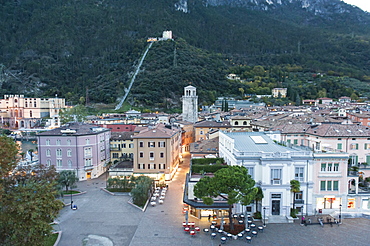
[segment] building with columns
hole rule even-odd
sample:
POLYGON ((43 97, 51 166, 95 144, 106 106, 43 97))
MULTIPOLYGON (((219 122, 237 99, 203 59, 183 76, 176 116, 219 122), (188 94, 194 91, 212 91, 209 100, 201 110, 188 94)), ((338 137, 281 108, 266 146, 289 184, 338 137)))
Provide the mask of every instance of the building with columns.
POLYGON ((184 96, 182 96, 182 111, 183 121, 187 121, 193 123, 197 122, 198 120, 198 97, 196 94, 196 88, 190 85, 184 88, 184 96))

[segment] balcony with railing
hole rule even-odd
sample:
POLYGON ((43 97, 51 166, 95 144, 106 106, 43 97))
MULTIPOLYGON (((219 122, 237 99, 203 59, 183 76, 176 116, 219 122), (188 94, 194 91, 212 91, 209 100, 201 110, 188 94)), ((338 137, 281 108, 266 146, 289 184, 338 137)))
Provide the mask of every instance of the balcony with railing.
POLYGON ((295 199, 295 204, 304 204, 304 200, 302 199, 295 199))
POLYGON ((120 145, 110 145, 110 150, 117 151, 121 150, 121 149, 120 145))
POLYGON ((84 170, 87 171, 93 170, 94 168, 94 166, 92 165, 88 165, 90 166, 84 166, 84 170))

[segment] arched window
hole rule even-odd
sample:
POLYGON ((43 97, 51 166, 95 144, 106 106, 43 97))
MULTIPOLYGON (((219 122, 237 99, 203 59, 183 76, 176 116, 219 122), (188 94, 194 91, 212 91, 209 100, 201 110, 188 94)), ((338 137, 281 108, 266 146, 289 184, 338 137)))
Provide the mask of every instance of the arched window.
POLYGON ((247 125, 247 122, 245 121, 244 120, 243 125, 247 125))
POLYGON ((234 125, 239 125, 239 122, 237 121, 235 121, 234 125))

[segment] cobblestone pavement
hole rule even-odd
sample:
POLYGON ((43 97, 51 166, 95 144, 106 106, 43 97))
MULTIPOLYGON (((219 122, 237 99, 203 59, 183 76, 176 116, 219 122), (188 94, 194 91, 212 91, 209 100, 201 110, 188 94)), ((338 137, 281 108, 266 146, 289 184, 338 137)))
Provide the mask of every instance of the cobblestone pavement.
MULTIPOLYGON (((174 179, 170 182, 164 203, 149 208, 144 212, 128 204, 129 196, 111 196, 99 188, 105 186, 105 177, 78 183, 78 189, 88 192, 83 195, 73 197, 74 204, 78 205, 78 210, 71 210, 68 206, 62 210, 59 218, 60 228, 63 232, 59 246, 78 246, 83 245, 106 246, 110 245, 125 246, 157 246, 161 245, 188 246, 217 246, 221 243, 219 234, 213 239, 202 231, 193 237, 183 231, 182 223, 185 219, 182 212, 183 206, 182 202, 184 182, 189 165, 189 159, 185 158, 184 162, 180 167, 174 179)), ((268 224, 263 233, 259 233, 257 237, 253 237, 251 245, 277 246, 282 245, 296 246, 319 245, 348 245, 355 246, 370 245, 370 220, 362 218, 356 219, 344 219, 342 225, 338 226, 325 225, 324 227, 317 225, 300 226, 299 220, 292 224, 268 224)), ((208 218, 199 219, 189 216, 189 221, 193 221, 202 228, 209 228, 208 218)), ((248 245, 245 239, 226 241, 226 245, 248 245)), ((65 202, 69 204, 69 198, 65 198, 65 202)))

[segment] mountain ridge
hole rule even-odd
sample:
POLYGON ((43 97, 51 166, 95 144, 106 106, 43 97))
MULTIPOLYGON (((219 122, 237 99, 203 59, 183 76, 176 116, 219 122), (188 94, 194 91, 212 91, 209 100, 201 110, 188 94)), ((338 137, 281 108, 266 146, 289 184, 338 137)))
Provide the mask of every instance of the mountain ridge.
MULTIPOLYGON (((151 102, 153 97, 145 95, 149 90, 156 95, 155 100, 164 102, 168 93, 174 98, 181 96, 183 86, 194 80, 198 82, 199 90, 205 95, 209 94, 206 89, 217 86, 214 81, 236 93, 225 81, 228 66, 241 65, 272 67, 278 65, 284 66, 288 64, 300 66, 307 71, 328 72, 362 79, 370 74, 370 27, 366 24, 370 19, 369 14, 343 3, 343 8, 349 11, 333 12, 329 15, 318 15, 301 8, 301 2, 293 1, 270 10, 256 10, 228 5, 207 5, 207 1, 190 0, 126 1, 103 0, 95 2, 84 0, 31 0, 13 1, 7 0, 0 3, 0 24, 4 32, 0 32, 0 63, 5 64, 0 79, 0 94, 24 94, 28 96, 53 96, 57 94, 73 103, 79 102, 81 98, 94 102, 115 103, 127 87, 133 68, 146 46, 146 38, 154 36, 160 36, 163 30, 172 30, 176 41, 180 39, 191 46, 183 53, 177 51, 179 67, 174 67, 174 47, 166 49, 150 49, 149 58, 152 54, 158 58, 143 62, 142 72, 138 76, 139 83, 134 86, 131 101, 139 100, 151 102), (161 67, 159 53, 166 58, 164 68, 160 70, 163 74, 144 72, 150 70, 150 66, 161 67), (173 86, 173 91, 156 91, 155 82, 173 86), (213 65, 221 67, 208 67, 204 60, 213 65), (185 14, 178 3, 188 10, 185 14), (140 87, 141 81, 146 81, 144 87, 140 87), (159 76, 155 80, 147 76, 159 76)), ((209 98, 222 95, 222 90, 215 90, 209 98)), ((326 0, 316 0, 317 4, 323 4, 326 0)))

